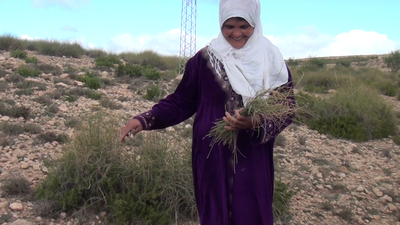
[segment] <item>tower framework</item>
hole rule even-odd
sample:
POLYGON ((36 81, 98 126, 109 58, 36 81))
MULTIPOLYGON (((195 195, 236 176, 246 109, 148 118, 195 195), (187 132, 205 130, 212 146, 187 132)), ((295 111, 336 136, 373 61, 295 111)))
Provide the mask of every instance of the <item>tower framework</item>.
POLYGON ((179 69, 179 74, 183 74, 188 59, 194 55, 196 51, 196 27, 197 5, 197 0, 182 0, 181 24, 180 43, 179 69))

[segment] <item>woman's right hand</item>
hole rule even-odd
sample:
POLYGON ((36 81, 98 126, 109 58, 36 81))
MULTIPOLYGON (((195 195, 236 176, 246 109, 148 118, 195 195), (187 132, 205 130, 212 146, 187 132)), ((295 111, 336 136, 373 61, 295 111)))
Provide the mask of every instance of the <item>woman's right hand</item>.
POLYGON ((120 138, 121 142, 123 142, 125 141, 125 137, 129 136, 131 134, 134 136, 138 133, 143 130, 143 128, 139 120, 137 119, 130 119, 122 128, 121 126, 120 138))

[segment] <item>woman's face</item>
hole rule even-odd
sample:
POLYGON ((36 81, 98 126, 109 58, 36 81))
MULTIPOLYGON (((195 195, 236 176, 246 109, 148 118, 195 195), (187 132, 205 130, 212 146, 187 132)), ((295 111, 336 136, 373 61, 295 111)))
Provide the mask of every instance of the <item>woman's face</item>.
POLYGON ((233 48, 239 49, 243 47, 254 32, 254 29, 245 19, 231 18, 227 20, 226 20, 223 25, 221 29, 222 33, 226 40, 230 43, 233 48))

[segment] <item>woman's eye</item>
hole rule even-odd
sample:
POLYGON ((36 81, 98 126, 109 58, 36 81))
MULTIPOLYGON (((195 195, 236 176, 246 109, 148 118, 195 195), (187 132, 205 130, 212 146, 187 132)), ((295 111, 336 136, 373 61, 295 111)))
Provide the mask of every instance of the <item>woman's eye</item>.
POLYGON ((246 29, 250 26, 246 25, 244 25, 239 28, 243 29, 246 29))
POLYGON ((229 25, 225 25, 225 28, 228 29, 233 29, 233 26, 229 25))

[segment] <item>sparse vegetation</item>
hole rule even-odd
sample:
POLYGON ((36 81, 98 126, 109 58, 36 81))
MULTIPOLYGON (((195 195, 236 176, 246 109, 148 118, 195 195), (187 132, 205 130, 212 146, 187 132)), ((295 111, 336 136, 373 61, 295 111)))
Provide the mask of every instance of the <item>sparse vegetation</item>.
POLYGON ((159 97, 160 97, 161 93, 161 92, 158 86, 154 85, 150 87, 148 87, 146 92, 145 99, 150 100, 154 100, 159 97))
MULTIPOLYGON (((74 217, 90 218, 84 213, 105 212, 104 222, 111 224, 168 224, 197 219, 193 193, 189 151, 192 129, 177 124, 176 132, 164 131, 150 133, 142 132, 122 147, 118 141, 118 125, 116 115, 132 109, 114 111, 122 108, 121 102, 133 103, 145 99, 155 102, 174 90, 180 79, 169 82, 177 76, 178 57, 163 56, 151 51, 135 53, 110 54, 101 50, 86 50, 77 44, 67 42, 22 40, 12 36, 0 36, 0 51, 6 52, 6 61, 0 62, 0 123, 0 149, 6 156, 4 160, 17 160, 16 168, 23 162, 30 160, 28 155, 42 149, 44 144, 50 143, 56 150, 57 142, 64 147, 61 155, 49 161, 48 155, 44 163, 49 172, 44 180, 23 183, 27 180, 22 177, 9 177, 1 181, 2 198, 18 198, 32 192, 30 185, 37 186, 35 197, 33 211, 36 216, 58 220, 61 212, 65 212, 74 217), (75 67, 72 57, 78 58, 84 55, 95 58, 96 67, 75 67), (47 65, 48 58, 27 57, 42 54, 68 57, 61 63, 47 65), (127 85, 132 94, 107 96, 109 89, 115 90, 118 85, 127 85), (69 107, 89 106, 80 108, 77 115, 57 111, 63 102, 69 107), (110 112, 113 116, 95 114, 98 109, 110 112), (108 78, 99 78, 102 71, 108 71, 108 78), (7 54, 19 60, 10 59, 18 64, 9 63, 7 54), (86 105, 87 100, 79 97, 90 98, 91 105, 86 105), (52 129, 59 126, 65 133, 52 129), (28 137, 33 139, 33 146, 27 141, 28 137), (63 73, 69 73, 68 77, 59 77, 63 73), (81 119, 82 113, 91 118, 81 119), (71 130, 75 130, 74 136, 69 136, 71 130)), ((296 193, 291 188, 306 195, 296 195, 296 202, 307 198, 310 190, 324 194, 317 197, 310 210, 304 209, 303 213, 323 220, 335 215, 335 220, 344 223, 357 223, 356 219, 373 221, 375 216, 385 215, 385 220, 400 218, 398 211, 388 211, 391 204, 395 206, 400 202, 397 191, 400 182, 393 179, 398 167, 392 165, 400 154, 399 148, 391 143, 400 144, 400 113, 395 114, 400 100, 400 79, 396 65, 391 64, 400 53, 397 49, 384 58, 386 65, 376 69, 368 66, 382 60, 380 56, 357 56, 299 59, 289 58, 286 63, 290 66, 296 88, 296 100, 302 105, 307 102, 312 115, 299 115, 300 121, 295 123, 289 136, 278 135, 275 140, 276 152, 274 160, 276 177, 283 179, 275 181, 274 206, 275 221, 285 224, 292 223, 289 207, 292 196, 296 193), (388 163, 388 167, 373 166, 379 173, 376 182, 384 195, 373 207, 366 204, 373 192, 367 181, 351 186, 346 178, 367 168, 349 158, 355 155, 359 158, 370 155, 373 150, 375 159, 388 163), (315 141, 322 145, 331 146, 338 143, 337 148, 337 160, 321 156, 315 141), (306 134, 299 123, 315 130, 306 134), (385 142, 385 148, 376 148, 375 143, 385 142), (345 200, 346 195, 351 195, 351 199, 342 205, 340 200, 345 200), (288 154, 292 154, 300 160, 287 159, 288 154), (366 215, 355 210, 353 206, 365 210, 366 215), (383 139, 383 141, 356 143, 350 141, 362 142, 383 139), (357 185, 364 187, 366 191, 356 190, 357 185), (387 100, 394 103, 396 108, 392 108, 387 100), (385 195, 393 200, 385 202, 385 195), (387 72, 388 67, 393 73, 387 72)), ((11 223, 16 219, 10 214, 5 214, 0 217, 0 223, 11 223)), ((4 178, 9 167, 3 167, 0 173, 4 178)), ((42 159, 36 158, 34 165, 42 159)))
POLYGON ((387 67, 391 69, 392 72, 398 72, 400 69, 400 50, 395 50, 397 51, 393 51, 388 55, 390 56, 384 57, 384 62, 386 63, 387 67))
POLYGON ((30 185, 29 181, 25 178, 21 176, 9 176, 9 177, 2 181, 1 190, 7 195, 13 195, 11 196, 19 195, 23 195, 28 194, 32 191, 30 185))
POLYGON ((37 77, 40 73, 40 71, 34 68, 32 68, 28 66, 21 66, 17 69, 17 73, 24 77, 37 77))
POLYGON ((101 79, 97 77, 92 73, 89 73, 89 72, 85 74, 86 75, 82 77, 78 77, 78 80, 84 82, 85 84, 88 88, 96 90, 100 88, 101 86, 101 79))
POLYGON ((22 59, 26 59, 27 58, 27 54, 26 52, 22 50, 16 49, 17 50, 13 50, 10 52, 10 56, 16 58, 22 59))
POLYGON ((35 57, 27 57, 25 60, 26 63, 36 64, 35 65, 38 63, 38 59, 35 57))

